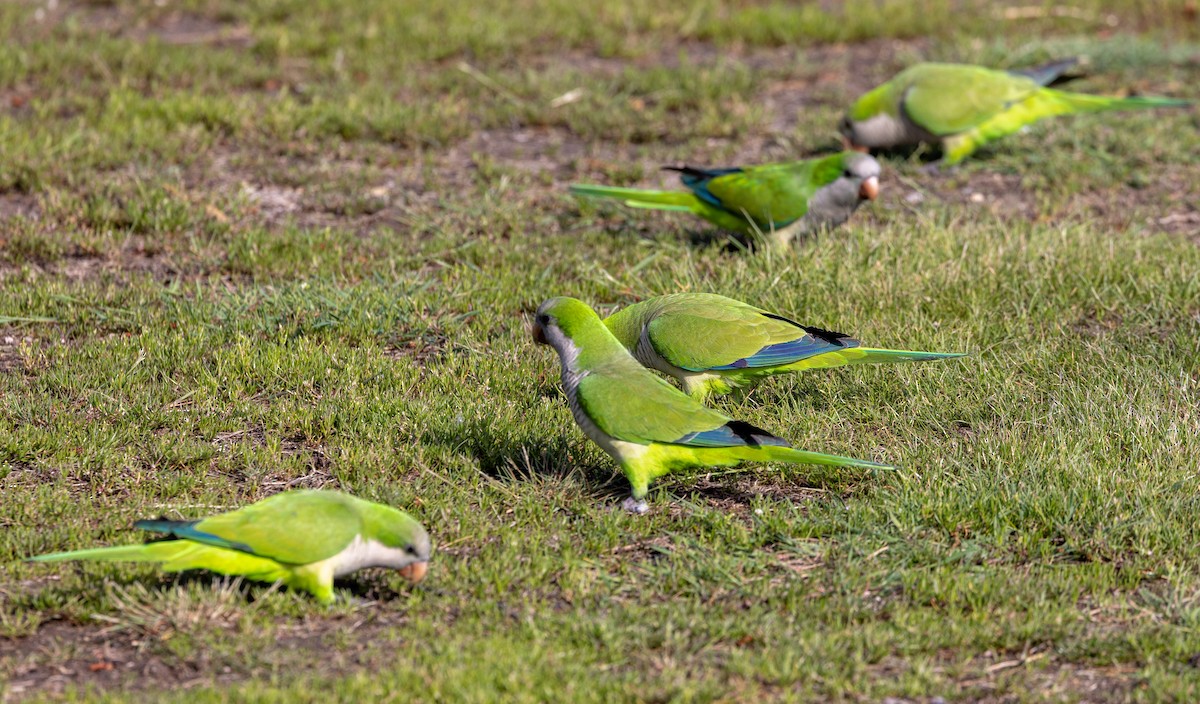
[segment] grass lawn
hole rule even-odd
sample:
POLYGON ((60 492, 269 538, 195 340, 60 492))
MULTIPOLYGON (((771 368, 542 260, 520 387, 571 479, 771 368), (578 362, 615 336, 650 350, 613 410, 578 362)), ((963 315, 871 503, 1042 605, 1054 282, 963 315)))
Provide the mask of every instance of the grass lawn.
POLYGON ((954 170, 926 174, 919 155, 885 159, 881 196, 840 229, 783 253, 739 251, 697 218, 576 201, 566 184, 672 185, 661 164, 725 165, 801 158, 834 148, 840 111, 858 94, 919 59, 1018 67, 1075 54, 1090 59, 1077 91, 1200 97, 1200 25, 1194 0, 1083 0, 1069 4, 931 0, 834 3, 521 0, 17 0, 0 4, 0 696, 4 701, 668 701, 1041 702, 1198 701, 1200 684, 1200 110, 1161 110, 1053 119, 1001 141, 954 170), (606 312, 647 296, 687 290, 721 292, 882 347, 971 352, 948 363, 834 370, 771 380, 744 398, 714 402, 725 413, 773 430, 803 448, 898 464, 895 473, 773 465, 674 476, 654 484, 646 517, 619 510, 629 485, 574 425, 559 388, 557 357, 529 339, 529 313, 551 295, 577 295, 606 312), (141 540, 130 524, 142 516, 202 516, 296 487, 332 487, 407 509, 428 527, 437 547, 428 579, 414 588, 392 573, 362 572, 328 610, 301 594, 201 575, 169 576, 142 565, 21 564, 24 555, 141 540))

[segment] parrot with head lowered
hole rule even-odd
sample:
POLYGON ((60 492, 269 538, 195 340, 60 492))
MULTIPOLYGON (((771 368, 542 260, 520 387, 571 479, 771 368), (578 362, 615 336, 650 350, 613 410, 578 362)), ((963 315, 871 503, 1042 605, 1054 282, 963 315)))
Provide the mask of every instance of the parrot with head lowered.
POLYGON ((941 353, 868 348, 846 335, 800 324, 781 316, 728 297, 706 293, 682 293, 655 297, 624 308, 603 321, 615 337, 643 365, 678 379, 687 394, 701 400, 711 393, 725 394, 739 387, 750 387, 769 375, 855 364, 922 361, 961 357, 961 353, 941 353))
POLYGON ((878 195, 880 166, 872 157, 852 150, 821 158, 794 162, 734 168, 705 169, 689 167, 664 167, 680 173, 682 182, 690 191, 661 191, 579 184, 570 186, 572 193, 583 196, 614 198, 631 207, 690 212, 724 229, 749 237, 763 236, 773 246, 786 246, 796 235, 803 236, 823 228, 832 228, 844 223, 864 201, 873 199, 878 195))
POLYGON ((1046 87, 1059 79, 1076 62, 1069 60, 1023 71, 1002 71, 971 65, 939 63, 920 63, 907 68, 890 80, 859 97, 844 116, 840 128, 848 147, 860 149, 883 148, 931 143, 940 144, 945 164, 956 164, 980 147, 1036 121, 1056 115, 1142 108, 1179 107, 1191 105, 1189 101, 1155 97, 1111 97, 1068 92, 1046 87))
POLYGON ((76 560, 145 562, 158 564, 168 572, 201 569, 262 582, 280 582, 291 588, 307 591, 325 605, 334 601, 333 580, 363 568, 380 567, 395 569, 412 583, 423 579, 431 552, 430 538, 419 522, 399 510, 334 491, 300 490, 281 493, 240 509, 198 520, 139 520, 134 527, 164 535, 168 538, 143 544, 97 548, 37 556, 29 561, 46 562, 76 560))
POLYGON ((673 471, 692 467, 737 465, 743 461, 775 461, 888 470, 889 465, 796 449, 770 432, 711 410, 652 373, 633 358, 590 307, 575 298, 559 297, 544 302, 537 311, 533 326, 534 341, 552 346, 560 356, 562 381, 572 414, 586 436, 616 460, 632 486, 632 495, 622 504, 625 509, 641 514, 649 509, 644 499, 652 480, 673 471))

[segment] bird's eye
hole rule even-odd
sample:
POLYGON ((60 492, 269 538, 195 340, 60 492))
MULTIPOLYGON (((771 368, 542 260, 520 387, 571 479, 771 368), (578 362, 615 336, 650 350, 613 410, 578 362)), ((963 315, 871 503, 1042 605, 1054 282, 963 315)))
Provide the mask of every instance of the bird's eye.
POLYGON ((544 326, 550 324, 550 317, 546 314, 537 314, 536 319, 539 324, 544 326))
POLYGON ((842 176, 845 178, 853 178, 854 175, 851 170, 847 169, 845 171, 844 169, 842 176))
POLYGON ((416 557, 417 553, 416 548, 412 545, 407 545, 404 550, 408 554, 416 557))

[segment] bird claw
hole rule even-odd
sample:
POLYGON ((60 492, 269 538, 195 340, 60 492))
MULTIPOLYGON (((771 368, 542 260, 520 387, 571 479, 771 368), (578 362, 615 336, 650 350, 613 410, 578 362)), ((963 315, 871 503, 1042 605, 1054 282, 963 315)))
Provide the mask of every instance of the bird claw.
POLYGON ((622 503, 622 508, 629 512, 640 515, 647 513, 650 510, 647 502, 643 500, 636 499, 631 496, 625 499, 622 503))

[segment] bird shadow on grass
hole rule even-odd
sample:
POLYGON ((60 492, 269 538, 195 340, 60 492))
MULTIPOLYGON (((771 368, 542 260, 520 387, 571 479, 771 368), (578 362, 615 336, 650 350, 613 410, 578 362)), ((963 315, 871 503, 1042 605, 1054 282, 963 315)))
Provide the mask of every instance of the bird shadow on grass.
POLYGON ((733 514, 749 513, 756 501, 786 501, 799 506, 822 500, 842 502, 863 482, 869 482, 874 472, 862 469, 813 465, 799 465, 784 472, 755 463, 746 463, 734 469, 722 468, 700 469, 663 481, 659 490, 686 503, 698 503, 733 514))
MULTIPOLYGON (((281 584, 277 586, 267 582, 252 581, 203 570, 188 570, 175 574, 165 574, 159 577, 133 580, 129 583, 139 583, 147 589, 165 590, 177 587, 184 588, 195 585, 207 590, 218 590, 236 593, 241 601, 250 604, 270 598, 274 592, 293 592, 301 598, 311 600, 312 596, 302 590, 293 590, 281 584)), ((368 602, 388 602, 406 597, 404 592, 391 587, 385 571, 371 570, 335 579, 335 592, 340 600, 348 593, 352 599, 368 602)))
POLYGON ((723 254, 747 254, 764 248, 763 244, 750 237, 718 228, 689 228, 686 232, 686 238, 689 245, 698 248, 717 247, 723 254))
POLYGON ((489 478, 506 484, 519 482, 536 484, 579 485, 586 495, 599 499, 621 496, 624 490, 614 478, 621 478, 614 471, 616 467, 597 460, 595 453, 582 452, 569 433, 579 433, 575 427, 563 428, 561 432, 545 438, 520 425, 504 425, 486 418, 466 420, 449 427, 428 427, 420 440, 424 443, 442 446, 453 451, 466 453, 474 458, 481 473, 489 478))

